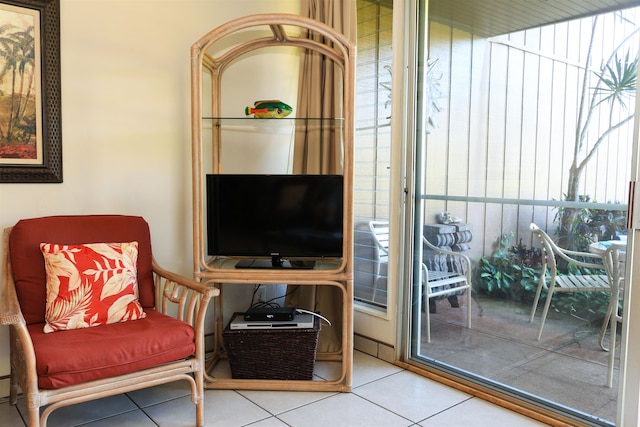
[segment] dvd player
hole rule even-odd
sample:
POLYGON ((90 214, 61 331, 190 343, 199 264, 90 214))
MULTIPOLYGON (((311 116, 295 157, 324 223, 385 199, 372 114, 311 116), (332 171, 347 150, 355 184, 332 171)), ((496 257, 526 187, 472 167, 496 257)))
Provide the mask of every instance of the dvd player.
POLYGON ((271 308, 269 307, 253 307, 244 313, 244 320, 249 321, 290 321, 294 319, 296 308, 292 307, 271 308))
POLYGON ((272 321, 250 321, 244 320, 243 316, 236 316, 230 324, 228 328, 232 330, 243 329, 309 329, 314 327, 314 316, 310 314, 297 314, 294 320, 272 321))

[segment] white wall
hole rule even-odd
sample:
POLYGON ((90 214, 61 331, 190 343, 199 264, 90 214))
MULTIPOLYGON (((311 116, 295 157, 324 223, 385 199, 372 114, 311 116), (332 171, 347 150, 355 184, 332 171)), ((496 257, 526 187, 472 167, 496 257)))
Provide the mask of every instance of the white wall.
MULTIPOLYGON (((116 213, 142 215, 151 227, 155 258, 166 267, 190 276, 192 268, 190 109, 190 46, 207 32, 230 19, 249 14, 273 12, 299 13, 299 0, 61 0, 61 52, 63 184, 0 184, 0 227, 10 226, 22 218, 61 214, 116 213)), ((0 326, 0 376, 8 375, 8 329, 0 326)), ((1 380, 0 396, 8 396, 8 380, 1 380)), ((259 99, 252 95, 248 99, 259 99)))

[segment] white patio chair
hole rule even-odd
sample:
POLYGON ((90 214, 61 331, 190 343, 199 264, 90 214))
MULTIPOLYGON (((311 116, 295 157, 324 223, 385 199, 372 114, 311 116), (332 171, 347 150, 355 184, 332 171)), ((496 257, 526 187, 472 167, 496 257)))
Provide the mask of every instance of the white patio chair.
POLYGON ((381 281, 386 281, 386 277, 381 276, 381 264, 388 264, 389 231, 389 225, 388 221, 369 221, 369 228, 371 231, 375 245, 374 250, 374 281, 373 286, 372 301, 376 301, 376 294, 381 281))
MULTIPOLYGON (((444 296, 458 295, 468 290, 467 307, 467 328, 471 328, 471 265, 469 258, 463 254, 435 246, 422 235, 422 240, 424 245, 435 252, 459 259, 459 263, 463 268, 464 273, 453 271, 439 271, 429 270, 422 262, 422 295, 426 316, 427 342, 430 342, 430 315, 428 307, 429 299, 444 296)), ((380 271, 380 263, 388 263, 389 231, 389 223, 385 221, 370 221, 369 226, 372 232, 376 246, 375 266, 376 282, 380 271)))
MULTIPOLYGON (((543 329, 553 295, 557 292, 610 292, 609 279, 605 271, 601 256, 593 253, 572 251, 558 247, 553 241, 548 234, 543 231, 535 224, 531 223, 530 228, 533 234, 538 238, 542 245, 542 258, 541 273, 530 315, 530 322, 533 322, 540 296, 543 288, 547 290, 547 295, 542 314, 541 321, 536 340, 540 340, 543 329), (556 256, 577 266, 603 271, 603 274, 587 274, 583 275, 577 274, 558 274, 556 256)), ((607 325, 605 320, 601 333, 601 338, 607 325)))
POLYGON ((617 325, 622 322, 622 318, 619 308, 619 302, 622 300, 624 291, 624 280, 626 255, 624 247, 613 245, 608 247, 603 256, 603 262, 610 281, 611 293, 610 301, 604 323, 604 326, 609 325, 610 333, 609 347, 604 347, 604 332, 600 337, 600 345, 605 351, 609 350, 608 365, 607 387, 612 387, 613 383, 613 375, 615 360, 615 352, 617 333, 617 325))

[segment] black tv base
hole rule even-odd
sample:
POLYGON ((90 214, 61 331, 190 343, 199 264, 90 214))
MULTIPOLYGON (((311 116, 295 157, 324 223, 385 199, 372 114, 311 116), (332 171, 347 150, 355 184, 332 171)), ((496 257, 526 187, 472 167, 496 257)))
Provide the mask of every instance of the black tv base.
POLYGON ((235 268, 240 269, 290 269, 297 270, 295 269, 304 270, 313 269, 315 266, 315 261, 311 260, 299 261, 298 260, 294 261, 285 260, 281 258, 275 258, 270 259, 241 259, 235 266, 235 268))

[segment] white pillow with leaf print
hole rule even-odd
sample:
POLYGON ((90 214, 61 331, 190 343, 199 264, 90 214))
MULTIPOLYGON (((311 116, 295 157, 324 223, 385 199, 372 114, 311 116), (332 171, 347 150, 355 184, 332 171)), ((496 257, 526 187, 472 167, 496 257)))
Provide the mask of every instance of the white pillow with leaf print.
POLYGON ((137 267, 138 241, 124 243, 92 243, 76 245, 64 245, 49 243, 41 243, 40 248, 45 260, 46 278, 46 304, 44 333, 90 327, 139 319, 147 317, 138 301, 137 267))

